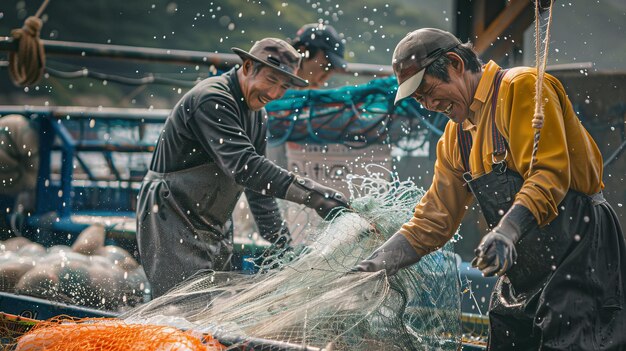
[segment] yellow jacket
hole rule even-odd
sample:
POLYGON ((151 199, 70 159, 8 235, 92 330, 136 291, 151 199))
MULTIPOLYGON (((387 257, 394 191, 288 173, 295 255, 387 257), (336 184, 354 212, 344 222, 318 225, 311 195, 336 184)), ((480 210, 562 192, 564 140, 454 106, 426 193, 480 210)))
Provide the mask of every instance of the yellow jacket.
MULTIPOLYGON (((533 145, 534 133, 531 122, 534 116, 536 69, 527 67, 517 67, 507 71, 502 81, 498 94, 495 119, 497 128, 508 143, 506 161, 508 168, 520 174, 525 181, 514 202, 523 205, 531 211, 541 226, 546 225, 558 215, 558 207, 569 188, 590 195, 602 190, 602 157, 597 146, 576 115, 561 83, 551 75, 545 74, 543 91, 544 103, 544 125, 541 131, 536 163, 530 175, 529 169, 533 145)), ((465 171, 457 138, 457 123, 449 122, 437 145, 437 157, 432 185, 415 208, 414 216, 399 229, 421 256, 442 247, 455 232, 473 199, 462 176, 465 171)), ((470 109, 474 115, 474 125, 467 118, 461 127, 472 134, 473 144, 469 159, 473 179, 491 171, 493 149, 490 112, 491 107, 492 83, 499 66, 491 61, 485 65, 470 109)))

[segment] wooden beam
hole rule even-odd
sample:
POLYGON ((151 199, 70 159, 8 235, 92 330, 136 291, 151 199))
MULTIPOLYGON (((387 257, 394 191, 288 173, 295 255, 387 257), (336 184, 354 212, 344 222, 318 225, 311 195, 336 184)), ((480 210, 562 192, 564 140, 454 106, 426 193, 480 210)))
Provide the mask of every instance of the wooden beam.
POLYGON ((479 55, 483 54, 485 50, 489 48, 493 42, 495 42, 498 36, 502 36, 505 31, 526 8, 533 3, 531 0, 511 0, 505 9, 499 14, 497 18, 492 21, 487 28, 476 40, 474 46, 479 55))
POLYGON ((517 51, 524 48, 524 32, 534 20, 534 8, 530 7, 526 7, 512 22, 504 34, 508 36, 507 40, 497 40, 483 51, 482 56, 493 60, 502 66, 508 67, 512 66, 521 65, 523 62, 523 55, 517 51))
POLYGON ((473 12, 473 38, 471 38, 472 43, 473 42, 484 33, 486 21, 485 10, 486 5, 484 0, 477 0, 474 5, 473 12))

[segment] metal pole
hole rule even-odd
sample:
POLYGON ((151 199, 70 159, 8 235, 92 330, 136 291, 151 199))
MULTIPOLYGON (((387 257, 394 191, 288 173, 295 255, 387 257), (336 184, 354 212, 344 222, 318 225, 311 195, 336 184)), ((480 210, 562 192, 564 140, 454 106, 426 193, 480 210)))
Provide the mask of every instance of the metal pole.
MULTIPOLYGON (((227 70, 241 63, 239 56, 235 54, 215 53, 185 50, 162 49, 156 48, 113 45, 60 41, 42 40, 46 56, 72 56, 86 58, 101 58, 146 61, 183 64, 212 65, 218 70, 227 70)), ((391 66, 359 63, 349 63, 344 74, 351 74, 380 77, 387 76, 393 74, 391 66)), ((10 37, 0 37, 0 51, 8 52, 17 50, 17 42, 10 37)))
POLYGON ((65 218, 69 218, 72 210, 72 193, 73 166, 74 156, 76 152, 76 142, 70 133, 64 125, 56 123, 51 123, 52 126, 57 136, 61 139, 62 143, 61 179, 61 189, 62 193, 59 197, 62 202, 61 207, 58 211, 59 217, 65 218))
POLYGON ((28 106, 9 105, 0 107, 0 114, 21 114, 26 116, 37 115, 48 115, 54 119, 89 119, 96 118, 106 120, 120 120, 146 122, 164 122, 169 114, 170 109, 151 109, 129 108, 113 108, 58 106, 54 107, 40 106, 28 106))
POLYGON ((216 332, 212 336, 222 344, 228 347, 233 347, 238 350, 246 351, 250 350, 259 351, 324 351, 324 349, 303 345, 299 345, 286 342, 264 339, 230 334, 226 333, 227 334, 216 332))
MULTIPOLYGON (((182 50, 177 50, 141 47, 126 46, 60 41, 42 40, 45 52, 47 56, 71 56, 85 58, 103 58, 132 60, 184 64, 199 64, 208 66, 213 65, 218 69, 224 70, 242 62, 236 54, 224 54, 182 50)), ((0 51, 16 51, 18 42, 10 37, 0 37, 0 51)))

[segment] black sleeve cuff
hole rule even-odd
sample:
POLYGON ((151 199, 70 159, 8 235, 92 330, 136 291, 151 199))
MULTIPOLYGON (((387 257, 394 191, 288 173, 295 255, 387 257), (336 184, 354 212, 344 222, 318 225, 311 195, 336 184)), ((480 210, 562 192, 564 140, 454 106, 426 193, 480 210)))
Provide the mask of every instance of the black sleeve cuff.
POLYGON ((537 221, 532 213, 525 207, 515 203, 502 218, 498 226, 504 233, 513 231, 517 233, 518 239, 522 237, 532 229, 538 227, 537 221))

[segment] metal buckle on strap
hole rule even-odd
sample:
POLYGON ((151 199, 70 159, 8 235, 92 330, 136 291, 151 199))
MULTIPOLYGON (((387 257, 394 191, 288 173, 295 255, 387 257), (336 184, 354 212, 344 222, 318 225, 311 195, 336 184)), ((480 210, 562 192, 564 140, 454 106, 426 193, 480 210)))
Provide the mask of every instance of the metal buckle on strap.
POLYGON ((493 171, 499 173, 497 174, 501 174, 504 173, 507 169, 506 158, 507 160, 508 152, 506 148, 504 152, 504 156, 499 162, 496 158, 497 155, 500 155, 495 152, 492 153, 492 167, 493 171))
POLYGON ((464 173, 463 174, 463 178, 466 182, 470 183, 469 182, 473 180, 473 178, 470 172, 466 172, 464 173))
POLYGON ((592 199, 592 204, 595 206, 603 203, 607 201, 606 200, 603 195, 602 191, 599 192, 591 195, 590 194, 591 201, 592 199))
POLYGON ((498 163, 505 162, 508 156, 508 151, 505 147, 504 154, 504 156, 499 162, 496 158, 496 156, 503 154, 501 153, 496 153, 495 150, 492 154, 492 163, 498 163))

